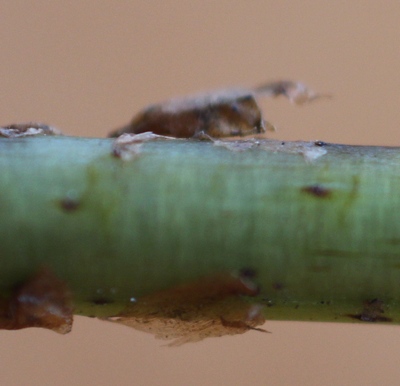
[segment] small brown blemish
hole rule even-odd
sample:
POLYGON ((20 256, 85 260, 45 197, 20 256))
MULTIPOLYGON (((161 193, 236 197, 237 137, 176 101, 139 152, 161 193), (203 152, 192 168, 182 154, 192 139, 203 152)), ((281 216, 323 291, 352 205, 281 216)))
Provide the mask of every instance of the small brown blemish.
POLYGON ((101 306, 103 305, 112 304, 113 302, 113 301, 104 297, 99 297, 91 300, 91 302, 92 304, 101 306))
POLYGON ((209 337, 240 334, 253 329, 266 332, 256 327, 264 323, 264 319, 261 306, 247 301, 243 296, 254 296, 258 294, 259 287, 249 279, 256 273, 250 269, 245 269, 235 274, 221 274, 201 279, 197 281, 169 289, 138 299, 135 303, 131 304, 122 312, 109 320, 129 326, 153 334, 158 338, 165 339, 175 339, 170 345, 178 345, 189 342, 194 342, 209 337))
POLYGON ((285 287, 283 283, 279 282, 276 282, 272 284, 273 291, 274 290, 279 291, 284 289, 285 287))
POLYGON ((47 268, 43 268, 35 275, 17 288, 3 309, 4 313, 0 319, 0 329, 15 330, 31 327, 39 327, 49 329, 62 334, 70 332, 73 320, 71 299, 71 295, 65 284, 47 268))
POLYGON ((240 294, 250 296, 254 296, 258 295, 260 291, 260 287, 254 281, 257 275, 255 270, 247 267, 240 270, 239 269, 238 279, 241 284, 243 284, 243 288, 238 288, 237 293, 240 294))
POLYGON ((80 204, 80 202, 79 200, 67 197, 66 197, 60 200, 60 207, 66 212, 71 212, 75 211, 79 208, 80 204))
POLYGON ((313 185, 307 186, 301 189, 304 192, 312 195, 319 198, 326 198, 330 196, 332 192, 331 190, 320 185, 317 184, 313 185))
POLYGON ((367 322, 391 322, 393 319, 386 317, 382 315, 384 312, 384 303, 382 300, 375 298, 375 299, 364 302, 364 307, 361 313, 357 314, 347 314, 347 316, 356 319, 367 322))
POLYGON ((239 276, 244 277, 249 279, 253 279, 257 276, 256 271, 252 268, 246 267, 239 270, 239 276))

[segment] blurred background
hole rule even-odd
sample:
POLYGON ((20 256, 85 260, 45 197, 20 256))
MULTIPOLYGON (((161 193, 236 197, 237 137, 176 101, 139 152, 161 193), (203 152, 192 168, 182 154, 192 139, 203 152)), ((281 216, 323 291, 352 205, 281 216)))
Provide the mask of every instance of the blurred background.
MULTIPOLYGON (((270 137, 288 140, 319 140, 342 143, 399 146, 400 97, 400 2, 396 1, 265 1, 206 0, 124 1, 90 0, 82 1, 16 0, 0 2, 0 46, 3 57, 0 64, 0 125, 29 121, 42 121, 60 128, 65 134, 96 137, 103 137, 112 129, 128 122, 135 112, 151 103, 196 92, 234 86, 253 86, 269 80, 290 79, 303 81, 317 91, 333 93, 333 99, 320 101, 301 107, 295 107, 282 98, 263 101, 266 117, 280 129, 270 137)), ((0 384, 7 385, 270 385, 397 385, 400 374, 397 355, 400 344, 400 327, 392 326, 275 322, 267 322, 264 327, 273 334, 264 335, 253 331, 240 336, 211 339, 177 348, 168 348, 151 336, 128 328, 77 316, 72 333, 63 337, 49 331, 32 329, 14 332, 0 331, 0 384)))

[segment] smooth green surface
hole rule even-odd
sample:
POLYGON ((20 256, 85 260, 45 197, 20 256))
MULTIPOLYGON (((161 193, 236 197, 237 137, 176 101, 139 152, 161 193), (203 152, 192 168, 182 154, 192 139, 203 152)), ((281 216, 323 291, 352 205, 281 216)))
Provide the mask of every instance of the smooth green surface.
POLYGON ((68 283, 74 294, 79 313, 97 315, 110 313, 130 299, 216 272, 251 267, 257 271, 263 299, 275 305, 267 308, 267 318, 309 319, 322 309, 320 319, 333 320, 341 311, 325 311, 336 305, 359 312, 364 301, 376 298, 382 299, 388 308, 386 315, 400 322, 399 300, 400 266, 400 150, 395 148, 351 147, 332 145, 324 146, 328 153, 309 163, 302 155, 258 149, 236 152, 202 141, 156 141, 143 144, 141 155, 127 162, 112 156, 112 140, 65 137, 0 139, 0 289, 5 294, 17 283, 33 273, 41 265, 49 266, 68 283), (116 302, 109 306, 88 306, 91 301, 100 298, 116 302), (324 189, 325 195, 312 194, 306 188, 317 185, 324 189), (299 304, 311 310, 301 315, 299 304), (286 308, 281 317, 279 305, 286 308))

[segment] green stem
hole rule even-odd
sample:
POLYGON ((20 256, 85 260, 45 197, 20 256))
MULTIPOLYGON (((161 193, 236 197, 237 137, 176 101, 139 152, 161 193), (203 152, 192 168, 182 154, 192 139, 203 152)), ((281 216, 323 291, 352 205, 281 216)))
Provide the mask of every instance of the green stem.
POLYGON ((0 293, 6 296, 17 283, 24 280, 45 264, 68 284, 73 293, 77 314, 108 317, 123 309, 129 300, 219 272, 250 268, 256 271, 261 290, 259 301, 267 303, 265 314, 268 319, 356 320, 365 310, 365 302, 378 298, 384 306, 385 318, 400 324, 399 289, 400 277, 400 148, 363 147, 265 142, 248 150, 237 151, 205 141, 183 140, 146 142, 130 161, 112 155, 112 140, 65 137, 0 139, 0 293), (322 147, 326 153, 313 160, 305 153, 322 147))

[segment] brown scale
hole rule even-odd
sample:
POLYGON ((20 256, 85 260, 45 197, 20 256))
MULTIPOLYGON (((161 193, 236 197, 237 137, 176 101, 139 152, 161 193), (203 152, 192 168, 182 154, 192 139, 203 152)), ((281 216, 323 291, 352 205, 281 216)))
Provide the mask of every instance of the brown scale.
POLYGON ((234 136, 244 136, 263 133, 268 129, 275 129, 272 125, 263 118, 262 111, 257 101, 258 97, 266 96, 273 97, 283 95, 296 104, 301 104, 327 95, 316 94, 301 83, 289 81, 280 81, 270 83, 251 89, 240 89, 224 90, 172 100, 159 104, 151 105, 136 115, 128 125, 112 132, 109 137, 116 137, 125 133, 138 134, 146 132, 180 138, 200 137, 204 134, 216 138, 234 136))
POLYGON ((56 276, 48 268, 43 268, 39 272, 16 288, 10 298, 6 300, 4 298, 0 303, 0 329, 9 330, 16 330, 31 327, 39 327, 49 329, 62 334, 70 332, 72 325, 73 319, 71 295, 65 283, 56 276))
POLYGON ((252 270, 247 269, 235 274, 220 274, 200 279, 190 283, 171 288, 143 297, 132 303, 122 312, 109 320, 146 332, 154 334, 156 338, 173 341, 168 345, 178 345, 189 342, 195 342, 210 337, 218 337, 228 335, 242 334, 250 330, 255 330, 263 332, 268 332, 258 327, 265 322, 261 305, 250 301, 246 297, 255 297, 259 292, 259 288, 252 281, 254 275, 252 270))

